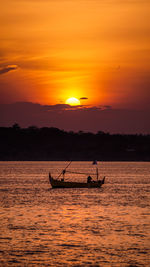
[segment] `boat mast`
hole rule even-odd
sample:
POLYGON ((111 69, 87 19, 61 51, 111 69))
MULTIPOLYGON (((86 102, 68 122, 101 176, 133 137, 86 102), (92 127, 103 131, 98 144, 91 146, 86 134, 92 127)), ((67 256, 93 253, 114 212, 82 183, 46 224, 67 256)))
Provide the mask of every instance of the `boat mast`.
POLYGON ((98 181, 99 171, 98 173, 98 168, 96 168, 97 181, 98 181))
MULTIPOLYGON (((96 174, 97 180, 98 182, 98 178, 99 174, 98 171, 98 167, 96 167, 96 174)), ((94 160, 93 163, 93 165, 97 165, 97 160, 94 160)))

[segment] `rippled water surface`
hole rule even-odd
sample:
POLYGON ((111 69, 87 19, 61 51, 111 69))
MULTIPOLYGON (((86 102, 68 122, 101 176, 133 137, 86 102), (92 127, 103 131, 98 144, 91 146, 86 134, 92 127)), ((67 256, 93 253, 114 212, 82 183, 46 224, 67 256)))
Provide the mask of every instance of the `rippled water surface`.
MULTIPOLYGON (((51 189, 48 179, 49 170, 55 178, 67 164, 66 162, 0 162, 0 266, 111 266, 150 266, 150 163, 122 162, 103 162, 98 163, 101 177, 106 175, 106 182, 101 189, 51 189)), ((91 162, 74 162, 69 166, 69 170, 88 173, 95 172, 94 167, 91 162)), ((82 181, 86 180, 86 176, 82 175, 68 174, 65 179, 82 181)))

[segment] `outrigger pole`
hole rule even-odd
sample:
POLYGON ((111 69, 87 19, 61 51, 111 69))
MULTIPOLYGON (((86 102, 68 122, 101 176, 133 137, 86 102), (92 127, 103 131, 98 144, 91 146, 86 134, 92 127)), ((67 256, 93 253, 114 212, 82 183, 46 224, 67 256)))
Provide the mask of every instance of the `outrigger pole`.
POLYGON ((71 160, 64 170, 62 170, 62 171, 57 178, 58 179, 63 173, 63 179, 66 172, 66 170, 70 165, 72 161, 71 160))
MULTIPOLYGON (((66 170, 70 165, 72 162, 71 160, 68 165, 67 165, 65 169, 64 168, 58 176, 57 179, 62 175, 63 175, 63 181, 64 179, 64 175, 65 177, 66 170)), ((96 176, 98 182, 99 175, 99 171, 97 166, 96 169, 96 176)), ((80 172, 66 171, 70 173, 83 174, 90 175, 85 173, 80 172)), ((94 162, 93 160, 93 165, 97 165, 97 160, 95 160, 94 162)))

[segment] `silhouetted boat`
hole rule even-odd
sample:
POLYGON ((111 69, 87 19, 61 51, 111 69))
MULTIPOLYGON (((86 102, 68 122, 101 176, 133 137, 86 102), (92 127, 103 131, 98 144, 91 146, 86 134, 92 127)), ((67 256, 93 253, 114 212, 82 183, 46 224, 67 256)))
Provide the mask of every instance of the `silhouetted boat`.
POLYGON ((95 181, 92 180, 91 176, 88 176, 87 178, 87 182, 79 182, 65 181, 64 178, 65 173, 68 172, 78 174, 86 174, 84 173, 74 172, 70 171, 66 171, 66 170, 69 166, 71 163, 71 161, 68 165, 61 173, 56 180, 51 175, 49 172, 49 181, 53 189, 54 188, 99 188, 104 184, 105 180, 105 175, 102 180, 98 180, 98 167, 96 170, 97 180, 95 181), (62 174, 63 176, 63 177, 60 181, 59 179, 62 174))
POLYGON ((60 180, 54 179, 51 175, 50 173, 49 176, 49 180, 52 187, 53 188, 99 188, 104 184, 105 178, 105 177, 101 180, 88 182, 82 183, 84 182, 72 182, 60 180))

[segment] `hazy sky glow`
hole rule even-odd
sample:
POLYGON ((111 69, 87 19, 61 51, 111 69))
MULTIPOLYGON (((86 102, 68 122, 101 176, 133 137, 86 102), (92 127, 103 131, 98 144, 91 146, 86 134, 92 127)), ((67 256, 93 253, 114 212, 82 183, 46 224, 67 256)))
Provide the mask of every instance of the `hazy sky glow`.
POLYGON ((149 17, 150 11, 150 0, 144 0, 36 0, 6 0, 1 3, 0 22, 0 103, 11 103, 19 101, 23 101, 43 104, 48 105, 65 104, 66 99, 73 97, 80 99, 81 105, 93 106, 106 105, 112 106, 113 108, 143 110, 149 109, 150 97, 150 21, 149 17))

